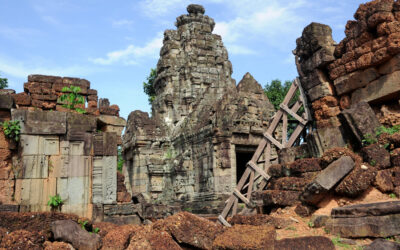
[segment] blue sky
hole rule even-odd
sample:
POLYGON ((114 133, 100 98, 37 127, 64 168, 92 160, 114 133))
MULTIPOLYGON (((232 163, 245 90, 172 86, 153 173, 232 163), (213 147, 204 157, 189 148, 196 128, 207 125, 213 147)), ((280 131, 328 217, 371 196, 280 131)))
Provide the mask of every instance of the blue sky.
POLYGON ((215 19, 216 25, 214 33, 221 35, 233 66, 233 77, 238 83, 246 72, 250 72, 260 84, 264 85, 274 79, 288 80, 297 77, 294 60, 291 52, 295 47, 295 39, 301 35, 303 28, 311 22, 318 22, 330 25, 333 30, 333 37, 338 43, 344 36, 344 28, 347 21, 351 19, 358 6, 366 1, 354 0, 202 0, 195 1, 177 0, 113 0, 0 0, 0 75, 9 79, 9 87, 21 93, 28 74, 46 74, 77 77, 88 79, 91 83, 92 88, 97 89, 100 97, 109 98, 111 103, 120 105, 121 116, 126 118, 131 111, 136 110, 150 111, 146 96, 143 92, 142 83, 158 62, 164 29, 175 29, 174 23, 177 16, 187 13, 186 6, 191 3, 198 3, 204 5, 207 15, 215 19))

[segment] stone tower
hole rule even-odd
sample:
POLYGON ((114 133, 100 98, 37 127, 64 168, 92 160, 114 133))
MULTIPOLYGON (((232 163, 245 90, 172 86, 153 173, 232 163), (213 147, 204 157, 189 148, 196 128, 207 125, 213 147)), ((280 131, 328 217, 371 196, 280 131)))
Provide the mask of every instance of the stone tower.
POLYGON ((171 129, 191 112, 197 104, 196 100, 205 98, 215 100, 219 99, 224 94, 224 89, 235 88, 235 82, 231 77, 232 71, 232 67, 231 63, 228 59, 228 53, 222 42, 221 36, 212 33, 215 23, 213 19, 205 15, 205 11, 203 7, 199 5, 192 4, 187 7, 188 14, 178 17, 176 23, 177 30, 166 30, 164 34, 163 46, 160 52, 160 58, 157 65, 157 77, 155 81, 156 98, 153 103, 152 111, 155 118, 166 124, 169 129, 171 129))

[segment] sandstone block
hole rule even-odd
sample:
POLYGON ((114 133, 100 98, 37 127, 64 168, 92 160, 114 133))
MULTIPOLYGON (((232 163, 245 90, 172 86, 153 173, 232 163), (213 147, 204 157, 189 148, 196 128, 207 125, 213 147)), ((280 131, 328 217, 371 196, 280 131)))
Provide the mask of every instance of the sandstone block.
POLYGON ((89 217, 90 213, 92 210, 91 206, 89 205, 90 201, 90 176, 85 176, 83 177, 75 177, 61 178, 57 178, 57 191, 63 201, 65 201, 61 209, 61 212, 66 213, 72 213, 84 217, 89 217))
POLYGON ((334 127, 330 126, 328 127, 318 128, 317 130, 313 131, 307 136, 307 141, 311 143, 308 143, 310 152, 312 152, 312 156, 316 157, 320 157, 326 150, 336 147, 343 147, 347 144, 344 140, 343 133, 340 127, 334 127))
POLYGON ((329 238, 321 236, 308 236, 306 237, 287 238, 285 239, 275 241, 275 249, 289 250, 292 249, 304 250, 309 249, 327 249, 332 250, 336 249, 333 243, 329 238))
POLYGON ((99 133, 95 134, 94 139, 94 154, 97 156, 103 156, 101 155, 108 156, 116 156, 117 154, 117 134, 112 132, 106 132, 104 133, 99 133))
POLYGON ((204 249, 211 249, 213 244, 214 239, 223 232, 223 227, 220 225, 210 221, 206 219, 187 212, 181 212, 162 220, 157 222, 153 225, 153 229, 160 230, 164 230, 174 237, 178 243, 183 243, 197 248, 204 249))
POLYGON ((14 120, 19 120, 21 127, 21 134, 32 134, 43 135, 50 134, 48 135, 65 134, 66 132, 66 114, 61 112, 36 111, 18 110, 13 109, 11 112, 12 118, 14 120))
POLYGON ((392 73, 396 71, 400 70, 400 54, 399 54, 395 56, 387 62, 379 67, 378 69, 379 73, 380 74, 384 75, 392 73))
POLYGON ((38 156, 24 156, 22 159, 22 167, 23 171, 21 177, 25 179, 43 179, 48 177, 48 160, 46 156, 42 156, 36 155, 38 156))
POLYGON ((268 206, 291 206, 297 203, 299 203, 299 195, 302 193, 298 191, 292 191, 270 190, 266 190, 264 191, 257 191, 252 194, 252 200, 257 201, 255 202, 259 205, 268 206))
POLYGON ((0 203, 3 204, 15 204, 15 202, 13 198, 14 192, 15 180, 0 180, 0 203))
POLYGON ((400 201, 391 201, 387 202, 380 202, 363 204, 359 204, 340 207, 333 208, 331 214, 332 218, 353 218, 357 217, 376 216, 388 215, 392 214, 396 214, 400 213, 400 201))
POLYGON ((284 148, 278 151, 278 155, 279 161, 281 164, 289 163, 294 161, 298 158, 305 158, 310 157, 307 144, 305 144, 305 143, 301 145, 296 147, 284 148))
POLYGON ((301 200, 305 202, 310 204, 317 205, 318 203, 329 190, 330 190, 342 179, 354 168, 355 164, 351 157, 347 156, 343 156, 337 160, 332 163, 319 174, 313 181, 313 182, 308 185, 305 190, 301 195, 301 200))
POLYGON ((17 105, 28 106, 31 104, 31 97, 27 94, 24 92, 20 93, 11 95, 13 99, 15 104, 17 105))
POLYGON ((350 108, 351 104, 351 101, 350 96, 346 95, 342 95, 344 96, 341 96, 340 101, 340 108, 342 109, 346 109, 350 108))
POLYGON ((387 47, 388 51, 389 54, 394 55, 400 52, 400 32, 398 32, 389 35, 387 43, 388 43, 387 47))
POLYGON ((0 109, 8 109, 8 110, 12 108, 14 105, 14 101, 11 95, 0 95, 0 109))
POLYGON ((15 186, 15 200, 19 205, 30 206, 33 211, 43 211, 50 210, 46 206, 50 196, 56 195, 57 189, 57 182, 55 178, 48 178, 46 179, 17 179, 15 186))
POLYGON ((323 84, 319 85, 316 86, 308 90, 307 93, 309 100, 312 102, 323 97, 327 96, 331 96, 334 94, 333 89, 329 82, 324 82, 323 84))
POLYGON ((274 227, 270 226, 259 226, 239 225, 235 225, 229 228, 224 232, 218 236, 216 238, 213 244, 212 249, 216 249, 220 250, 225 249, 274 249, 274 242, 276 237, 276 233, 274 227))
POLYGON ((135 214, 133 215, 115 216, 108 216, 104 218, 104 222, 107 222, 112 223, 118 225, 141 225, 142 223, 142 222, 139 216, 135 214))
POLYGON ((116 175, 117 167, 117 156, 105 156, 103 157, 95 157, 93 161, 92 184, 92 202, 96 204, 97 203, 110 204, 116 203, 117 187, 117 173, 116 175))
POLYGON ((359 89, 353 92, 351 100, 353 104, 359 103, 361 101, 372 102, 376 102, 381 100, 390 98, 394 96, 400 92, 400 71, 396 71, 392 73, 381 77, 367 85, 365 88, 359 89))
POLYGON ((380 76, 376 69, 372 68, 371 68, 361 71, 354 72, 350 74, 337 78, 334 82, 335 87, 337 95, 342 95, 350 92, 354 90, 359 88, 364 87, 369 83, 376 79, 380 76))
POLYGON ((384 193, 392 192, 394 190, 394 186, 392 180, 392 174, 390 170, 381 170, 383 171, 378 171, 376 176, 375 179, 375 184, 380 191, 384 193))
POLYGON ((352 99, 353 103, 352 108, 348 109, 342 111, 341 114, 344 118, 344 120, 348 126, 352 131, 354 135, 360 144, 362 141, 365 135, 369 134, 373 136, 375 135, 376 128, 377 128, 381 125, 376 117, 374 112, 368 103, 364 102, 356 102, 352 99))
POLYGON ((71 243, 74 248, 79 249, 83 249, 94 250, 98 249, 101 245, 101 241, 100 237, 96 234, 91 234, 85 230, 81 228, 81 226, 75 222, 71 220, 59 220, 51 223, 51 230, 55 238, 53 239, 66 242, 71 243))
POLYGON ((375 166, 380 169, 382 169, 387 168, 391 166, 390 158, 390 154, 389 153, 384 147, 379 144, 373 144, 363 148, 361 151, 364 161, 369 163, 370 165, 375 166))
POLYGON ((134 204, 130 203, 128 204, 118 204, 108 205, 104 205, 104 215, 110 216, 119 215, 131 215, 139 213, 141 214, 141 212, 140 210, 142 209, 141 204, 134 204))
POLYGON ((127 249, 131 250, 138 249, 163 249, 180 250, 182 249, 177 243, 166 231, 141 230, 132 235, 129 245, 127 249))
POLYGON ((339 235, 342 237, 349 238, 377 237, 385 238, 391 236, 400 234, 400 214, 389 214, 391 215, 375 216, 370 216, 350 218, 334 218, 327 223, 326 227, 332 234, 339 235))
POLYGON ((22 134, 20 140, 21 152, 22 156, 46 155, 58 155, 59 153, 59 137, 57 136, 42 136, 28 135, 22 134))
POLYGON ((366 250, 372 250, 391 249, 395 250, 396 249, 400 249, 400 243, 395 242, 384 239, 375 239, 371 244, 364 247, 363 249, 366 250))
POLYGON ((28 77, 28 81, 31 82, 35 82, 52 83, 57 83, 62 81, 62 78, 57 76, 53 76, 43 75, 33 74, 35 75, 29 75, 28 77))
POLYGON ((318 85, 324 84, 325 82, 329 82, 329 80, 325 73, 323 72, 319 69, 315 69, 309 74, 305 77, 301 79, 302 86, 304 90, 308 90, 318 85))
POLYGON ((302 67, 303 72, 307 73, 308 72, 312 72, 314 69, 321 68, 327 65, 335 60, 335 58, 333 55, 335 48, 334 46, 327 46, 329 47, 324 47, 313 53, 311 57, 303 63, 301 67, 302 67))

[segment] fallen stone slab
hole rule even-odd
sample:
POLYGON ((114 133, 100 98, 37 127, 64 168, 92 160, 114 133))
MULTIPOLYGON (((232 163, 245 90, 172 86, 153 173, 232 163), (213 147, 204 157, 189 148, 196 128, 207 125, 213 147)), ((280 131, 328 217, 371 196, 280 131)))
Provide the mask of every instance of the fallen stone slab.
POLYGON ((331 214, 332 218, 344 218, 372 216, 379 216, 393 214, 400 214, 400 201, 391 201, 387 202, 383 202, 363 204, 352 205, 340 207, 333 208, 331 214))
POLYGON ((274 243, 276 236, 275 230, 273 226, 261 226, 239 225, 235 225, 229 228, 223 233, 216 237, 213 243, 213 249, 219 250, 236 249, 274 249, 274 243))
POLYGON ((171 235, 164 231, 160 231, 156 230, 154 231, 147 228, 143 228, 143 229, 133 234, 131 238, 129 243, 128 250, 147 249, 158 249, 179 250, 183 250, 174 240, 171 235))
POLYGON ((6 109, 11 110, 9 109, 13 108, 14 104, 14 100, 11 95, 8 95, 0 94, 0 109, 6 109))
POLYGON ((60 221, 55 221, 51 223, 51 230, 54 236, 55 240, 63 241, 69 243, 71 243, 74 248, 79 249, 94 250, 99 248, 101 244, 101 238, 96 234, 91 234, 85 230, 79 225, 75 222, 71 220, 58 220, 60 221))
POLYGON ((361 101, 354 105, 350 109, 346 109, 341 112, 341 117, 342 115, 344 121, 351 130, 360 145, 361 145, 363 139, 365 135, 369 134, 374 138, 376 130, 380 125, 380 124, 374 112, 368 103, 364 101, 361 101))
POLYGON ((371 244, 364 247, 363 249, 366 250, 399 250, 400 248, 400 243, 395 242, 383 239, 375 239, 371 244))
POLYGON ((377 143, 376 143, 363 148, 362 147, 361 153, 365 162, 367 162, 371 165, 377 167, 378 169, 382 169, 387 168, 391 166, 390 155, 390 153, 381 145, 377 143))
POLYGON ((238 214, 233 216, 233 217, 228 219, 228 222, 232 225, 240 224, 241 225, 251 225, 255 226, 268 225, 272 225, 277 229, 284 228, 288 226, 293 223, 293 221, 288 219, 282 218, 273 217, 269 215, 264 214, 246 215, 238 215, 238 214))
POLYGON ((326 223, 326 229, 330 231, 331 234, 336 235, 340 235, 341 237, 350 238, 378 237, 384 238, 400 234, 400 214, 389 214, 391 215, 375 216, 355 217, 337 218, 333 218, 326 223))
POLYGON ((290 206, 294 205, 299 202, 299 194, 300 196, 301 192, 297 191, 271 190, 267 190, 263 191, 257 191, 252 194, 252 200, 254 200, 257 204, 259 206, 263 205, 264 206, 290 206))
POLYGON ((338 183, 354 168, 355 164, 353 160, 350 156, 343 156, 337 160, 333 162, 318 175, 313 181, 313 182, 308 185, 305 190, 300 196, 300 200, 309 204, 317 205, 318 203, 329 190, 330 190, 338 183))
POLYGON ((284 250, 290 250, 294 249, 299 250, 308 250, 313 249, 318 250, 316 249, 325 250, 334 250, 335 248, 334 244, 333 243, 329 238, 321 236, 310 236, 306 237, 288 238, 284 239, 275 241, 275 249, 284 250))
POLYGON ((129 245, 130 241, 130 237, 137 231, 141 229, 139 226, 131 225, 123 225, 125 226, 121 226, 109 231, 102 240, 102 250, 121 250, 126 249, 129 245))
POLYGON ((159 220, 152 225, 152 229, 168 232, 179 244, 183 243, 191 246, 196 248, 207 249, 211 249, 214 240, 218 235, 222 233, 224 229, 222 225, 217 224, 206 219, 187 212, 181 212, 163 220, 159 220))

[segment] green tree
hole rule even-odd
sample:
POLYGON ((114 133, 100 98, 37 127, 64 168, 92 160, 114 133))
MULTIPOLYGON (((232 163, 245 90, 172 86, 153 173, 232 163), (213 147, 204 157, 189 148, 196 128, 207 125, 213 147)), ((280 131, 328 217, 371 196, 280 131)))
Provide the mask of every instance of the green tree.
POLYGON ((154 100, 156 95, 154 87, 155 80, 157 76, 157 74, 156 69, 152 68, 148 77, 146 79, 148 80, 145 82, 143 82, 143 86, 144 92, 148 95, 148 99, 150 106, 154 100))
POLYGON ((271 81, 271 83, 267 83, 264 88, 264 92, 267 96, 270 101, 274 106, 275 110, 279 110, 280 105, 283 101, 287 93, 290 88, 292 81, 288 80, 287 80, 282 84, 281 80, 277 79, 271 81))
POLYGON ((0 89, 4 89, 8 87, 8 79, 6 78, 1 78, 0 76, 0 89))

